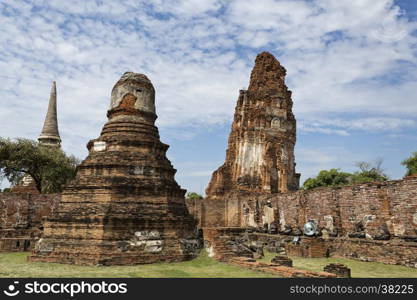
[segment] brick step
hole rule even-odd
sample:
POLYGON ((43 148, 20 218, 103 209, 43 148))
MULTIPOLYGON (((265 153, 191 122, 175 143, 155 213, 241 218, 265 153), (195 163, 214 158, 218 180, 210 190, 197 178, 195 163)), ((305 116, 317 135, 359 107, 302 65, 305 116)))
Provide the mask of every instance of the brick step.
POLYGON ((277 264, 257 262, 253 259, 251 259, 240 257, 232 257, 228 262, 233 265, 244 267, 254 270, 279 275, 277 276, 288 278, 333 278, 337 277, 336 274, 325 272, 317 272, 298 269, 290 267, 275 265, 277 264))

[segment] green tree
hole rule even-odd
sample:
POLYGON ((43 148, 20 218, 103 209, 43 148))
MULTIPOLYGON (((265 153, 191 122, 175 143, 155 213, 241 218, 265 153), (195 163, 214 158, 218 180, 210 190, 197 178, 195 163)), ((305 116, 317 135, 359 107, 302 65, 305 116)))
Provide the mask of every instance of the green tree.
POLYGON ((7 178, 12 185, 17 185, 24 176, 30 175, 33 179, 39 192, 44 193, 54 193, 61 192, 65 184, 75 177, 76 170, 76 166, 80 161, 73 156, 68 156, 59 148, 43 146, 37 142, 28 139, 18 138, 14 140, 2 138, 0 138, 0 178, 7 178))
POLYGON ((303 189, 309 190, 318 187, 333 186, 337 186, 349 184, 351 175, 350 173, 342 172, 338 169, 332 169, 328 170, 324 170, 320 171, 318 175, 313 178, 309 178, 305 181, 303 185, 303 189))
POLYGON ((193 192, 188 192, 186 195, 186 199, 203 199, 203 196, 197 193, 193 192))
POLYGON ((313 178, 309 178, 305 181, 303 185, 303 189, 307 190, 312 189, 318 187, 339 186, 351 184, 357 184, 378 181, 384 181, 388 180, 388 176, 384 172, 384 171, 381 167, 383 160, 378 158, 375 163, 363 162, 358 162, 355 164, 360 170, 352 173, 343 172, 339 169, 321 170, 317 176, 313 178))
POLYGON ((388 180, 388 176, 385 174, 383 169, 381 168, 383 160, 380 158, 376 160, 374 164, 367 162, 362 161, 355 164, 360 170, 361 171, 354 172, 352 175, 351 179, 351 183, 364 183, 378 181, 384 181, 388 180))
POLYGON ((414 152, 410 157, 402 161, 401 164, 405 166, 407 169, 406 176, 417 175, 417 152, 414 152))

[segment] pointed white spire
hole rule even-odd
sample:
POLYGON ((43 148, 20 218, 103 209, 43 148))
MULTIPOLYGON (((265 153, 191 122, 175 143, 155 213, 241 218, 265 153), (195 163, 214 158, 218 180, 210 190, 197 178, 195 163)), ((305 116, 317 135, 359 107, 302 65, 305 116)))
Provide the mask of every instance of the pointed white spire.
POLYGON ((39 142, 44 145, 60 147, 61 140, 58 129, 57 112, 57 101, 56 82, 53 80, 50 96, 47 114, 46 115, 44 125, 41 133, 38 139, 39 142))

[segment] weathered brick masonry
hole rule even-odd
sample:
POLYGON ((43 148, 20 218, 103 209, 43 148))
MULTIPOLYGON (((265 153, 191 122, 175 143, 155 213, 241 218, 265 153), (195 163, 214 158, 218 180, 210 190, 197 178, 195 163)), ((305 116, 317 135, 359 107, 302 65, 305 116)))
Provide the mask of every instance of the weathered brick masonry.
POLYGON ((42 232, 42 219, 57 205, 60 200, 60 195, 56 194, 31 194, 9 193, 0 193, 0 252, 26 251, 32 249, 35 243, 39 238, 42 232))
POLYGON ((230 260, 230 264, 248 268, 256 271, 260 271, 277 275, 277 276, 285 278, 334 278, 338 276, 334 273, 324 272, 318 272, 298 269, 291 267, 286 266, 278 265, 274 263, 268 263, 258 262, 253 259, 242 257, 235 257, 230 260))
POLYGON ((189 210, 194 214, 199 221, 199 227, 247 227, 247 219, 252 217, 258 227, 263 227, 264 208, 268 203, 273 208, 278 235, 267 235, 277 239, 291 236, 302 235, 303 226, 307 220, 314 220, 318 226, 328 255, 348 257, 368 261, 377 261, 392 264, 399 264, 417 267, 417 177, 407 177, 402 180, 398 180, 333 188, 320 188, 309 191, 299 191, 282 194, 266 195, 230 193, 222 199, 208 199, 188 201, 189 210))
POLYGON ((394 238, 384 241, 361 238, 337 237, 320 238, 312 237, 301 237, 299 249, 292 243, 293 237, 288 235, 259 233, 250 233, 249 240, 263 245, 272 251, 280 247, 285 247, 287 254, 291 256, 318 257, 323 257, 327 256, 334 257, 344 257, 364 261, 375 261, 390 264, 394 264, 403 265, 411 267, 417 267, 417 243, 408 241, 400 238, 394 238), (315 241, 313 251, 315 252, 300 253, 297 251, 306 251, 311 244, 311 241, 315 241))
MULTIPOLYGON (((417 267, 417 177, 411 177, 399 180, 333 188, 319 188, 307 192, 298 190, 299 174, 295 172, 294 146, 296 139, 296 121, 292 111, 292 96, 285 84, 286 69, 269 53, 263 52, 257 56, 252 72, 248 90, 242 90, 238 99, 227 149, 225 162, 213 175, 206 191, 207 199, 186 201, 188 208, 199 221, 200 227, 223 227, 246 228, 259 232, 267 232, 281 244, 288 254, 309 257, 336 255, 417 267), (304 227, 308 221, 311 238, 304 237, 299 241, 292 242, 294 236, 302 236, 304 227)), ((232 244, 240 238, 232 236, 232 244)), ((224 235, 218 240, 225 240, 224 235)))

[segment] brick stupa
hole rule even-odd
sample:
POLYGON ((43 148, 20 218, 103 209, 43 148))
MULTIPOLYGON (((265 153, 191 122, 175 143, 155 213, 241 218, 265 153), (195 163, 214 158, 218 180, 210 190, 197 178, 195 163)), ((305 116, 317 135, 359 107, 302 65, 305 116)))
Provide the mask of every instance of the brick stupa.
POLYGON ((271 193, 285 192, 298 189, 300 174, 296 173, 295 169, 294 148, 296 140, 296 121, 292 111, 292 105, 291 92, 287 88, 284 81, 286 73, 285 69, 272 54, 263 51, 256 58, 254 67, 251 74, 248 90, 241 90, 236 107, 231 132, 229 137, 225 163, 213 173, 211 180, 206 191, 207 196, 212 199, 223 198, 228 192, 271 193))
POLYGON ((155 111, 155 91, 151 82, 145 75, 126 72, 115 85, 112 91, 110 108, 107 113, 108 121, 103 127, 100 137, 89 142, 87 146, 90 155, 78 166, 76 178, 64 191, 59 206, 47 218, 44 224, 44 235, 37 244, 29 260, 34 261, 89 265, 122 265, 180 261, 194 258, 199 246, 195 228, 196 222, 187 210, 184 198, 185 190, 181 189, 174 178, 176 171, 165 155, 169 146, 160 142, 158 129, 154 124, 157 117, 155 111))

